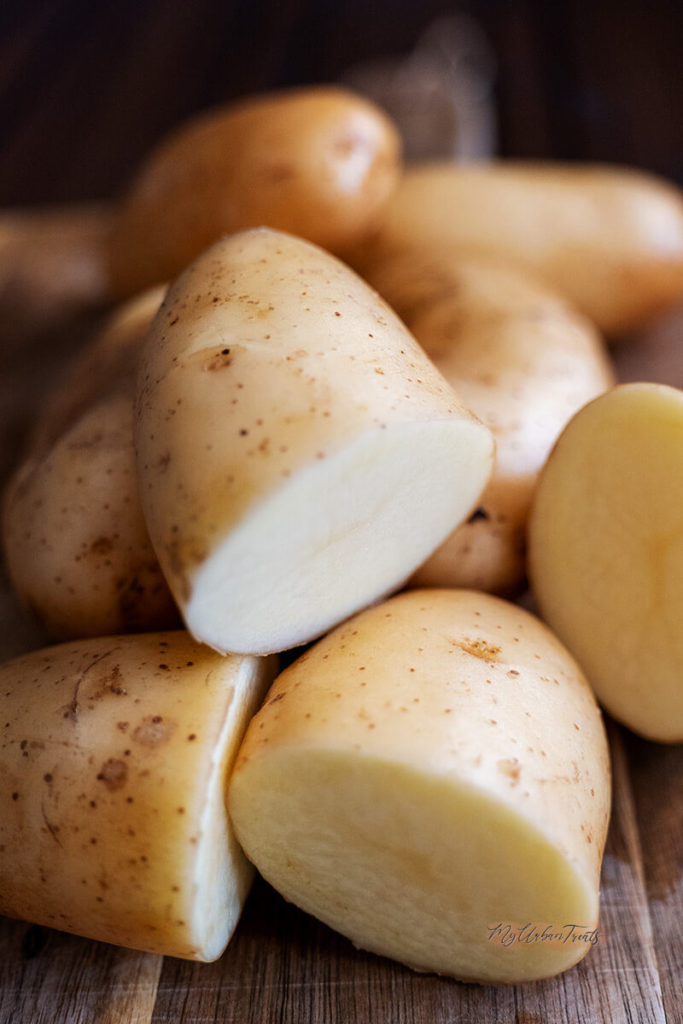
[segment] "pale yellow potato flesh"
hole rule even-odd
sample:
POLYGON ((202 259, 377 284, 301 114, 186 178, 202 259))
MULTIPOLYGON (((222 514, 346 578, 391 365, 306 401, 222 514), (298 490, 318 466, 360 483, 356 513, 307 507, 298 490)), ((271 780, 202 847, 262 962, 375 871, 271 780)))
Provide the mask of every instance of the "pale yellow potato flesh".
POLYGON ((136 438, 141 497, 150 535, 167 580, 192 635, 221 651, 264 654, 311 640, 366 605, 397 589, 474 507, 491 471, 494 444, 490 432, 467 411, 388 305, 344 265, 320 249, 292 236, 263 229, 231 236, 203 254, 172 287, 156 319, 143 352, 138 392, 136 438))
POLYGON ((593 326, 548 288, 519 271, 482 258, 464 256, 449 247, 406 251, 381 263, 367 277, 396 311, 464 402, 491 430, 496 440, 496 462, 474 518, 460 525, 414 575, 412 585, 468 587, 511 596, 524 586, 526 521, 537 476, 563 427, 579 408, 614 384, 614 376, 601 339, 593 326))
POLYGON ((261 225, 292 232, 335 252, 359 242, 373 226, 400 173, 400 139, 394 124, 378 106, 344 88, 318 85, 251 97, 205 113, 185 124, 163 141, 144 163, 115 216, 109 243, 110 284, 114 295, 126 296, 144 287, 176 276, 199 254, 225 234, 261 225))
POLYGON ((619 721, 649 739, 670 742, 683 741, 683 437, 683 391, 660 384, 638 383, 622 385, 583 408, 566 427, 541 476, 529 523, 529 575, 542 616, 578 659, 602 705, 619 721))
POLYGON ((521 982, 551 975, 570 967, 591 948, 598 920, 598 882, 611 800, 608 749, 599 709, 575 662, 549 631, 528 613, 493 596, 469 591, 426 590, 406 592, 357 616, 320 641, 276 679, 263 707, 250 725, 237 758, 229 792, 229 811, 240 844, 265 878, 287 898, 370 951, 395 958, 415 968, 482 982, 521 982))
POLYGON ((497 161, 467 166, 450 162, 417 165, 408 169, 389 201, 375 235, 346 256, 363 273, 390 255, 418 245, 453 245, 472 254, 493 257, 532 273, 566 298, 610 336, 632 331, 683 299, 683 201, 678 188, 653 176, 625 168, 497 161))
POLYGON ((9 482, 3 508, 3 545, 8 572, 15 591, 24 605, 54 639, 72 639, 179 627, 180 617, 149 538, 139 497, 133 441, 133 394, 125 388, 96 403, 44 453, 28 458, 9 482))
POLYGON ((0 913, 104 941, 153 952, 199 960, 213 960, 223 952, 240 915, 253 874, 236 842, 225 809, 225 787, 241 737, 273 674, 273 659, 222 658, 191 640, 184 631, 89 640, 37 651, 0 666, 0 704, 4 724, 0 744, 0 913))

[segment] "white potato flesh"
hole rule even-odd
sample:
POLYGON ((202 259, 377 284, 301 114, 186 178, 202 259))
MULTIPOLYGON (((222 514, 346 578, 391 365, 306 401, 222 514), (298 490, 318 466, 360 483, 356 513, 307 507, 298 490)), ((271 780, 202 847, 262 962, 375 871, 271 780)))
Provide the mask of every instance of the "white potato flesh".
POLYGON ((510 595, 524 585, 526 521, 537 476, 563 427, 581 406, 611 386, 615 380, 601 339, 594 327, 551 290, 523 273, 481 258, 467 257, 450 248, 413 249, 379 264, 368 278, 401 317, 466 405, 491 429, 496 441, 496 462, 473 519, 460 525, 415 574, 412 583, 421 586, 459 586, 510 595))
POLYGON ((229 237, 202 255, 171 288, 145 344, 139 381, 136 439, 141 496, 150 535, 166 577, 192 635, 219 650, 262 654, 291 647, 312 639, 362 607, 398 588, 474 507, 490 473, 493 456, 492 434, 466 409, 389 307, 345 266, 313 244, 263 228, 229 237))
POLYGON ((3 723, 0 757, 3 784, 0 794, 0 913, 100 940, 158 953, 200 960, 213 960, 222 953, 240 916, 253 873, 236 843, 225 809, 225 787, 243 732, 273 674, 273 659, 223 658, 196 643, 183 631, 134 636, 120 636, 60 645, 18 658, 0 667, 0 701, 3 723))
POLYGON ((542 473, 529 524, 529 576, 542 615, 578 659, 602 704, 615 718, 649 739, 670 742, 683 741, 683 456, 683 391, 660 384, 639 383, 622 385, 583 408, 567 426, 542 473))
POLYGON ((470 591, 409 591, 356 616, 315 645, 278 677, 248 730, 235 764, 229 792, 229 810, 239 841, 258 869, 285 897, 350 938, 357 945, 420 969, 483 982, 516 982, 547 976, 568 968, 588 951, 598 917, 598 879, 609 814, 610 780, 607 744, 598 707, 574 660, 536 618, 496 597, 470 591), (527 926, 555 939, 503 942, 502 937, 527 926), (581 940, 559 938, 572 923, 581 940))

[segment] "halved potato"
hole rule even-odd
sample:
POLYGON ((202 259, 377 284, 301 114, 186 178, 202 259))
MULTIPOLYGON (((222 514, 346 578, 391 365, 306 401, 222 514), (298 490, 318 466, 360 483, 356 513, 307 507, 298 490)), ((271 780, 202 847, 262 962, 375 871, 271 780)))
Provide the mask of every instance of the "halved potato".
POLYGON ((609 815, 610 781, 607 743, 598 707, 575 662, 549 631, 527 612, 488 595, 467 591, 410 591, 358 615, 319 642, 279 676, 249 728, 237 758, 229 792, 229 810, 240 844, 265 878, 287 898, 350 938, 356 945, 425 970, 483 982, 522 982, 557 973, 578 961, 595 941, 600 866, 609 815))
POLYGON ((529 575, 541 613, 577 658, 602 704, 614 717, 647 738, 667 742, 683 741, 683 396, 683 391, 657 383, 624 384, 586 406, 574 417, 561 436, 541 476, 529 523, 529 575))
POLYGON ((221 651, 266 653, 305 643, 371 602, 398 588, 474 507, 490 473, 493 454, 492 434, 466 409, 389 307, 344 265, 320 249, 292 236, 263 229, 228 237, 201 256, 171 288, 146 342, 139 380, 136 437, 141 497, 150 535, 163 570, 192 635, 221 651))
POLYGON ((3 779, 0 795, 0 912, 92 938, 163 954, 202 960, 217 959, 230 939, 250 887, 252 871, 236 843, 225 809, 225 787, 243 731, 273 673, 273 660, 220 657, 180 632, 103 638, 53 647, 18 658, 0 667, 0 704, 4 729, 0 743, 3 779))

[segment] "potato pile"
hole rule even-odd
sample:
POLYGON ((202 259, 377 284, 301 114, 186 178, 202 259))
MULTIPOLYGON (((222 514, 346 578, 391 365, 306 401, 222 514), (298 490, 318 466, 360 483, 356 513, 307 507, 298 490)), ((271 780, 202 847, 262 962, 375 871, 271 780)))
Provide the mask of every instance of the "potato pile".
POLYGON ((0 911, 107 941, 203 961, 221 956, 240 915, 254 865, 282 894, 364 947, 419 969, 487 983, 534 980, 567 969, 590 949, 598 922, 599 877, 610 806, 609 753, 596 695, 619 720, 655 739, 683 739, 677 612, 683 592, 681 507, 683 396, 654 384, 618 388, 600 331, 619 336, 683 298, 683 201, 672 186, 616 169, 446 164, 402 170, 397 132, 384 113, 348 91, 329 87, 260 97, 207 113, 161 144, 108 217, 97 259, 112 300, 126 297, 45 406, 4 498, 5 557, 17 594, 59 644, 0 667, 3 720, 0 838, 0 911), (513 603, 526 586, 527 566, 546 625, 513 603), (278 652, 309 644, 273 682, 278 652), (539 940, 511 945, 500 937, 529 925, 539 940), (566 921, 581 929, 567 943, 566 921))

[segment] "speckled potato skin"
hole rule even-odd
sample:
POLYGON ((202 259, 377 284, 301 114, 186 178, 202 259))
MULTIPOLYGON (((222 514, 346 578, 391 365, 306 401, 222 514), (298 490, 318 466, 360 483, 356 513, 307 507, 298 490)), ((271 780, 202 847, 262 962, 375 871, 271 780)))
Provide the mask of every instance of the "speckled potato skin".
POLYGON ((451 244, 470 254, 493 257, 530 272, 565 297, 611 338, 634 330, 683 299, 683 203, 679 189, 657 178, 634 170, 614 167, 531 164, 499 161, 481 165, 427 164, 408 169, 384 211, 382 223, 374 235, 347 258, 363 273, 391 254, 419 245, 451 244))
POLYGON ((133 396, 131 382, 96 402, 49 447, 29 457, 10 480, 5 497, 3 513, 3 544, 10 578, 20 599, 53 638, 64 639, 168 628, 180 625, 179 615, 150 541, 139 498, 133 439, 133 396))
POLYGON ((204 819, 206 807, 213 800, 224 831, 220 857, 234 866, 236 905, 223 908, 236 919, 249 887, 252 873, 227 827, 223 806, 223 789, 239 739, 267 684, 266 663, 255 667, 252 680, 238 678, 248 659, 221 659, 180 631, 132 637, 108 637, 53 647, 18 658, 0 667, 0 701, 3 725, 0 752, 0 913, 102 940, 167 955, 203 959, 207 951, 197 945, 196 908, 199 885, 217 884, 211 896, 219 907, 225 899, 222 880, 196 877, 203 830, 216 824, 204 819), (226 721, 234 711, 233 736, 225 742, 226 721))
POLYGON ((27 448, 32 455, 44 452, 96 402, 134 378, 139 354, 144 339, 165 294, 165 286, 159 286, 145 291, 115 309, 103 327, 69 363, 52 391, 48 394, 30 433, 27 448))
POLYGON ((191 598, 193 578, 215 545, 260 502, 300 471, 332 455, 355 438, 388 425, 458 420, 475 421, 389 307, 344 265, 317 247, 282 233, 261 229, 229 237, 201 256, 171 288, 154 323, 143 353, 138 381, 136 440, 141 498, 150 535, 167 580, 181 609, 191 598))
POLYGON ((615 378, 601 339, 594 327, 556 294, 524 273, 486 259, 465 256, 448 247, 411 250, 380 263, 367 278, 393 307, 467 406, 491 429, 496 441, 496 461, 491 478, 472 520, 459 526, 413 577, 413 585, 466 587, 506 595, 517 593, 525 582, 525 527, 537 477, 551 449, 569 419, 584 404, 612 386, 615 378))
POLYGON ((372 103, 339 87, 317 87, 257 96, 205 114, 178 129, 147 160, 122 203, 110 237, 110 272, 113 294, 123 295, 176 276, 201 252, 224 234, 263 225, 298 234, 334 252, 358 242, 374 224, 379 211, 398 180, 400 165, 400 137, 390 120, 372 103))
MULTIPOLYGON (((359 614, 316 643, 274 681, 262 708, 250 725, 236 761, 229 794, 229 808, 239 840, 262 874, 287 898, 349 936, 357 944, 424 970, 437 970, 480 981, 521 981, 568 967, 587 950, 569 950, 554 963, 538 945, 538 960, 530 966, 521 947, 503 949, 498 959, 476 973, 430 960, 406 917, 393 947, 385 941, 385 924, 411 904, 413 886, 430 888, 440 857, 438 849, 415 853, 416 836, 407 805, 401 805, 401 788, 413 774, 459 785, 501 803, 551 840, 581 880, 596 927, 599 877, 610 807, 610 776, 608 748, 599 709, 575 662, 545 626, 527 612, 489 595, 467 591, 414 589, 359 614), (307 796, 283 776, 294 753, 315 781, 334 757, 359 774, 359 803, 355 810, 340 810, 339 829, 348 845, 338 850, 337 871, 352 878, 364 828, 378 868, 386 846, 386 862, 402 864, 404 891, 388 891, 382 905, 373 905, 371 895, 331 879, 334 896, 320 896, 327 884, 323 868, 312 878, 308 859, 297 871, 301 853, 309 848, 313 868, 334 844, 335 826, 322 838, 314 820, 306 820, 307 796), (379 807, 365 809, 364 773, 396 772, 396 801, 403 816, 396 825, 379 807), (269 786, 276 786, 287 838, 278 839, 267 816, 269 786)), ((427 940, 454 911, 437 888, 435 925, 426 927, 427 940)), ((493 833, 485 857, 495 877, 495 860, 510 855, 493 833)), ((473 935, 485 957, 493 956, 483 927, 473 935)), ((466 887, 465 905, 486 897, 466 887)), ((504 892, 494 910, 504 917, 504 892)), ((443 837, 453 827, 443 817, 443 837)), ((520 875, 534 869, 519 863, 520 875)), ((442 884, 451 885, 447 866, 442 884)))

